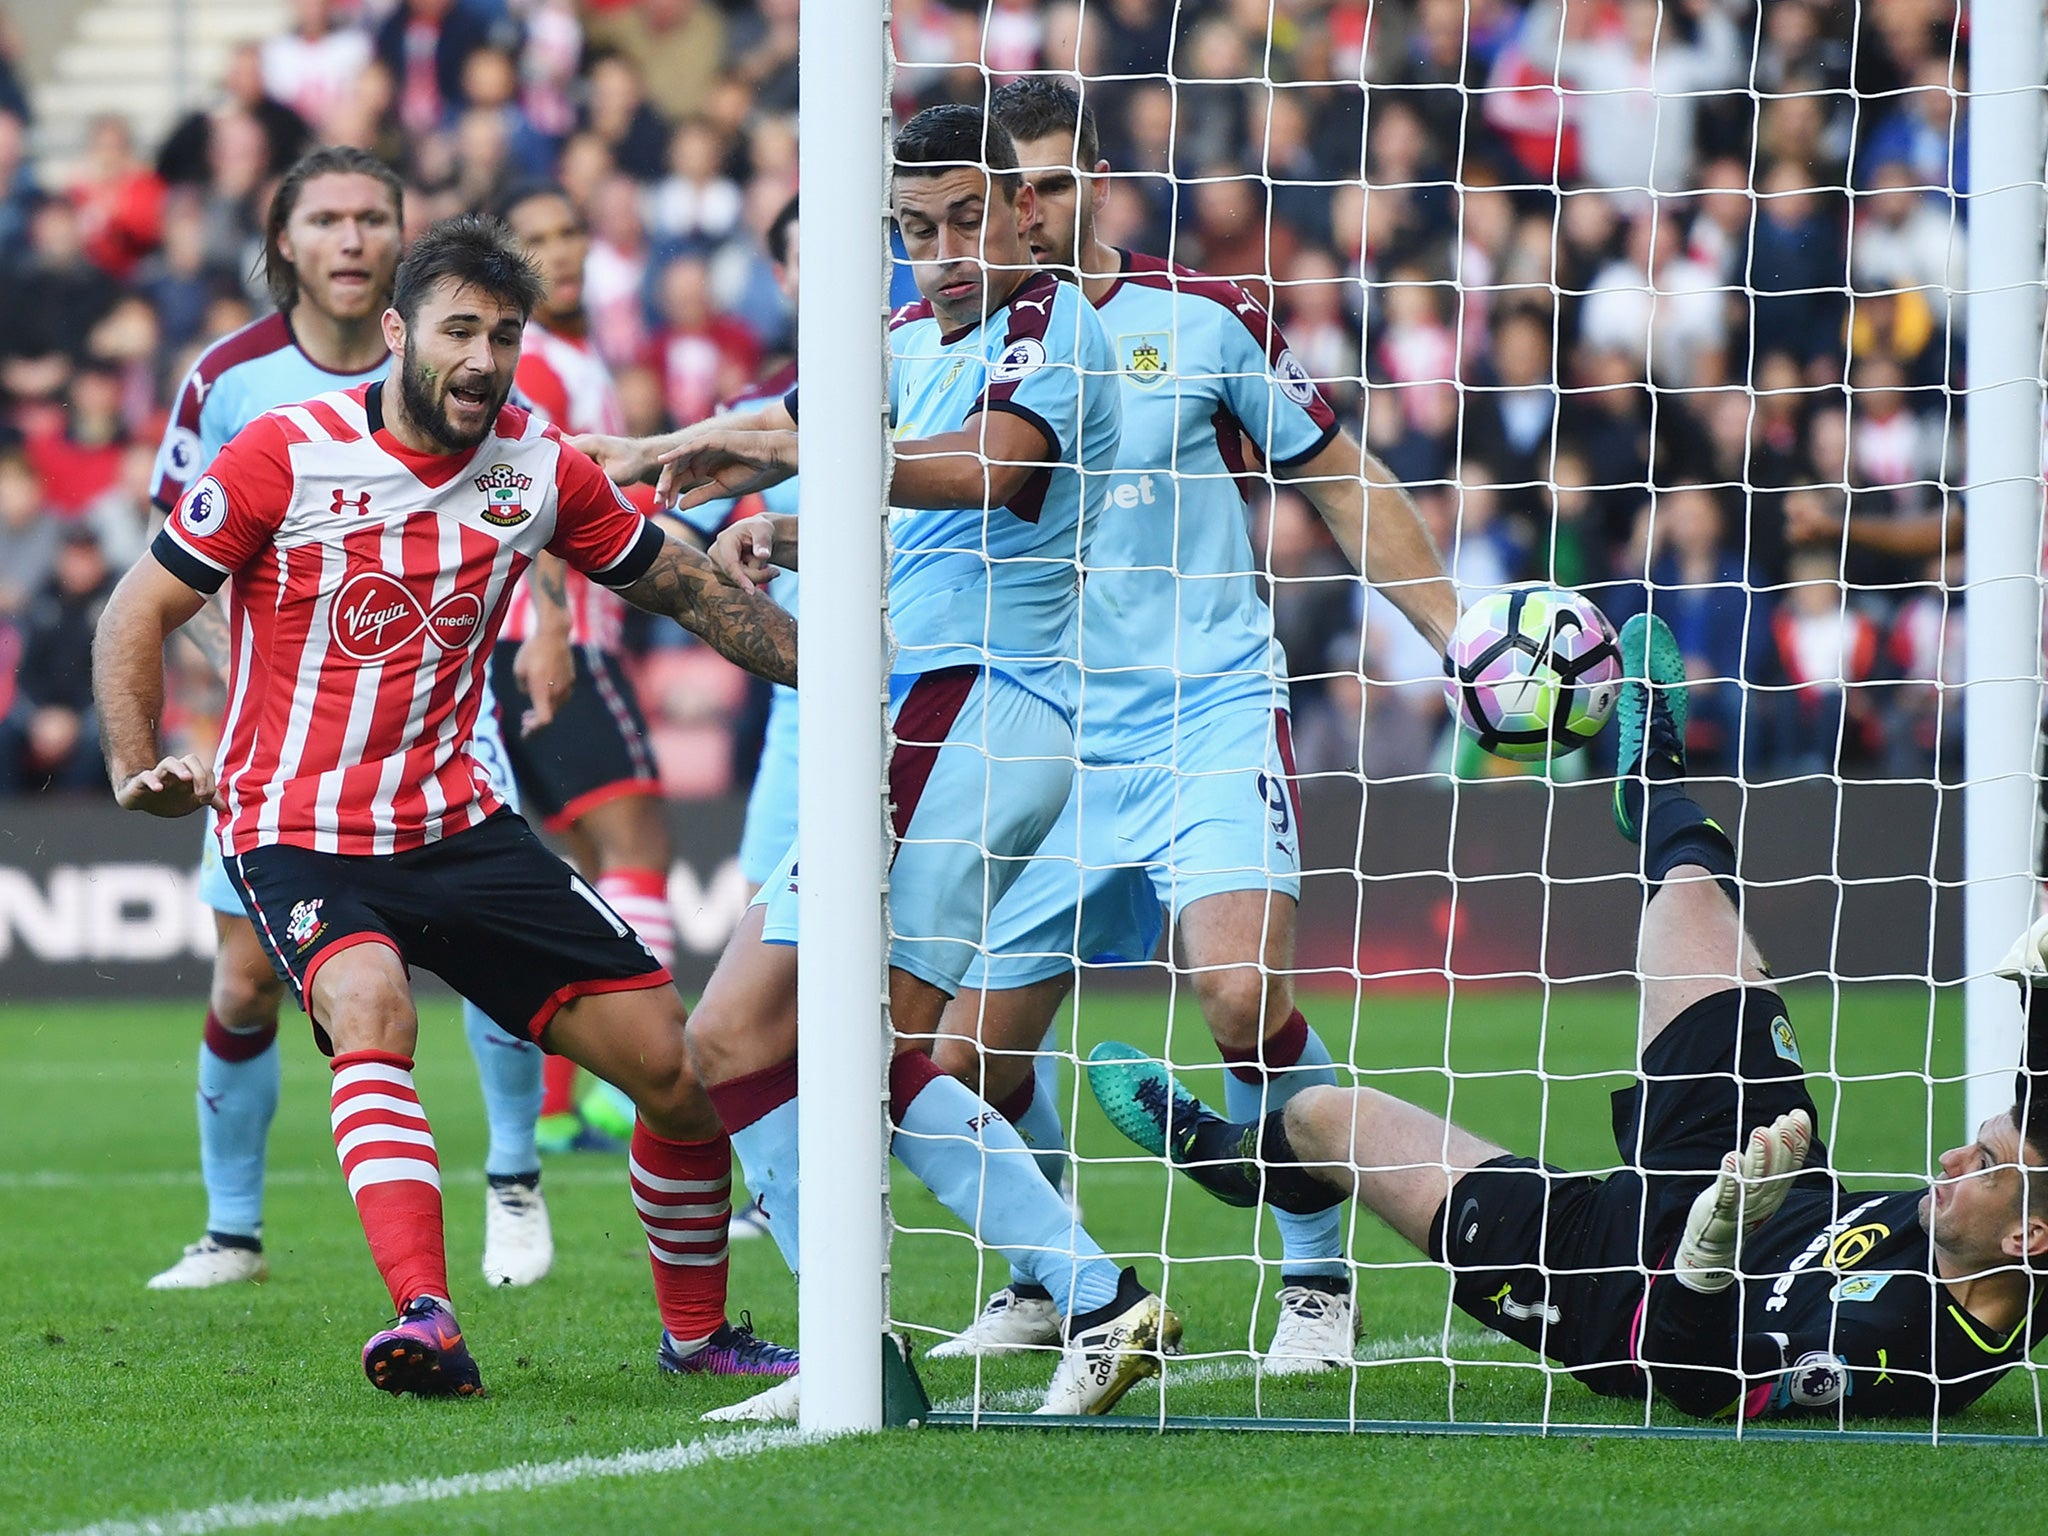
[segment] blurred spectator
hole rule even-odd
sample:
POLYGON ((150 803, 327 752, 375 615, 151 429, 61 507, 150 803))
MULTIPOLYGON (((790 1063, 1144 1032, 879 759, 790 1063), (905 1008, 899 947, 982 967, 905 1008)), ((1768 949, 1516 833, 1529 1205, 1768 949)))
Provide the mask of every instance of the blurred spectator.
POLYGON ((1558 392, 1551 374, 1552 339, 1548 317, 1534 308, 1518 307, 1499 312, 1493 331, 1493 343, 1464 399, 1464 440, 1468 450, 1496 466, 1503 484, 1534 484, 1550 472, 1551 446, 1557 420, 1558 392))
POLYGON ((1886 654, 1902 683, 1889 691, 1893 701, 1892 716, 1886 723, 1887 772, 1894 777, 1939 777, 1952 783, 1961 769, 1964 666, 1964 588, 1949 577, 1960 576, 1960 553, 1930 560, 1923 569, 1929 584, 1916 589, 1899 605, 1885 640, 1886 654))
POLYGON ((156 450, 147 440, 131 439, 123 446, 117 480, 87 506, 82 517, 114 570, 125 571, 146 550, 152 511, 150 495, 156 450))
POLYGON ((463 118, 495 120, 503 136, 506 158, 514 169, 516 179, 539 179, 550 175, 568 122, 551 131, 536 124, 521 97, 517 62, 509 51, 491 45, 474 50, 465 62, 463 76, 466 110, 463 118))
POLYGON ((310 123, 293 109, 267 93, 261 49, 251 43, 232 49, 220 98, 213 106, 189 114, 173 130, 157 153, 157 172, 169 185, 190 185, 208 181, 216 162, 214 139, 224 121, 237 118, 252 121, 261 131, 263 148, 258 180, 278 175, 303 154, 313 141, 310 123))
POLYGON ((1647 369, 1655 383, 1677 389, 1720 382, 1726 375, 1722 352, 1725 341, 1725 295, 1715 271, 1687 255, 1677 221, 1646 212, 1629 223, 1625 253, 1601 268, 1579 310, 1579 337, 1586 346, 1623 353, 1647 369))
POLYGON ((0 299, 0 380, 15 398, 54 398, 68 379, 71 361, 82 349, 90 329, 113 308, 121 293, 113 278, 86 259, 78 212, 62 198, 44 197, 30 218, 27 260, 15 270, 0 299))
MULTIPOLYGON (((212 259, 207 249, 205 211, 201 198, 191 189, 175 189, 166 197, 162 247, 136 271, 135 286, 155 310, 166 347, 175 353, 197 337, 204 323, 206 307, 214 293, 237 282, 233 268, 212 259)), ((168 386, 169 372, 159 379, 160 395, 168 386)))
POLYGON ((294 111, 307 124, 326 126, 337 110, 354 97, 358 79, 372 57, 371 38, 360 28, 336 25, 333 0, 294 0, 294 30, 267 40, 261 52, 261 76, 265 95, 294 111))
POLYGON ((1818 549, 1805 549, 1793 554, 1788 572, 1791 582, 1778 606, 1773 628, 1777 659, 1790 685, 1780 699, 1776 755, 1781 769, 1790 774, 1825 774, 1833 771, 1839 754, 1860 754, 1868 749, 1873 721, 1868 694, 1856 686, 1872 677, 1880 640, 1880 629, 1867 614, 1847 603, 1834 558, 1818 549))
POLYGON ((641 217, 638 190, 629 178, 614 174, 595 185, 587 213, 593 236, 585 275, 586 306, 590 314, 592 338, 607 362, 616 369, 641 357, 649 340, 649 325, 642 300, 649 270, 650 254, 641 217))
POLYGON ((641 182, 653 181, 662 175, 667 157, 669 135, 660 115, 647 101, 644 75, 632 60, 622 55, 600 58, 590 69, 582 126, 606 143, 619 170, 641 182))
POLYGON ((27 452, 42 485, 45 503, 58 517, 79 517, 90 503, 115 484, 119 476, 121 457, 128 435, 122 412, 122 378, 119 366, 110 359, 95 356, 82 359, 70 381, 67 415, 61 430, 32 432, 27 439, 27 452))
POLYGON ((0 723, 0 796, 38 790, 108 791, 91 691, 91 640, 115 579, 90 527, 76 523, 64 529, 49 578, 27 606, 21 622, 22 648, 12 706, 0 723))
POLYGON ((1968 115, 1956 112, 1956 101, 1967 88, 1962 65, 1943 58, 1926 60, 1913 72, 1910 89, 1879 122, 1866 141, 1860 161, 1859 185, 1874 185, 1875 169, 1895 162, 1906 166, 1924 193, 1947 207, 1952 197, 1968 195, 1968 115))
POLYGON ((83 168, 68 192, 78 210, 86 257, 118 281, 129 279, 138 263, 155 249, 161 237, 164 183, 136 154, 132 129, 125 118, 110 115, 97 118, 90 129, 83 168))
POLYGON ((462 104, 461 84, 463 64, 471 52, 494 39, 490 13, 476 0, 401 0, 375 35, 376 54, 397 84, 396 107, 398 121, 407 132, 421 135, 442 125, 462 104))
POLYGON ((1963 224, 1947 205, 1920 195, 1913 170, 1901 160, 1878 163, 1870 173, 1868 190, 1856 195, 1849 272, 1860 303, 1869 295, 1886 290, 1901 290, 1928 311, 1936 327, 1952 323, 1958 335, 1964 324, 1966 306, 1950 306, 1949 295, 1966 287, 1963 224))
MULTIPOLYGON (((1558 60, 1560 82, 1569 90, 1586 93, 1574 99, 1584 183, 1610 191, 1633 207, 1647 206, 1649 194, 1680 192, 1688 185, 1695 143, 1695 120, 1703 93, 1742 84, 1746 70, 1741 38, 1719 0, 1692 0, 1668 7, 1659 0, 1620 0, 1615 24, 1600 23, 1601 9, 1582 3, 1565 4, 1558 60), (1691 24, 1692 37, 1682 35, 1681 12, 1691 24)), ((1538 37, 1560 37, 1549 0, 1531 7, 1528 25, 1538 37)))
POLYGON ((613 51, 629 63, 660 111, 673 120, 703 111, 725 58, 725 23, 718 8, 707 0, 639 0, 633 4, 592 12, 587 21, 589 40, 595 47, 613 51))
POLYGON ((1762 179, 1752 239, 1748 283, 1755 293, 1752 303, 1752 346, 1762 343, 1791 353, 1812 376, 1817 365, 1832 370, 1841 358, 1845 312, 1843 244, 1839 218, 1812 189, 1807 172, 1783 162, 1769 168, 1762 179))
POLYGON ((61 526, 44 505, 40 481, 25 456, 18 449, 0 453, 0 617, 19 616, 47 580, 54 564, 61 526))
POLYGON ((1360 398, 1362 370, 1360 355, 1361 331, 1352 309, 1359 297, 1358 286, 1344 277, 1334 257, 1321 247, 1302 250, 1285 271, 1285 281, 1277 296, 1277 317, 1297 358, 1342 415, 1355 417, 1360 398))
POLYGON ((700 256, 678 256, 661 269, 658 290, 660 325, 653 343, 661 372, 667 415, 681 426, 707 418, 720 401, 739 396, 753 376, 759 361, 758 343, 747 329, 731 317, 717 313, 711 301, 709 268, 700 256))
POLYGON ((723 146, 710 120, 697 116, 679 123, 670 142, 667 161, 668 174, 651 188, 647 196, 647 222, 652 237, 666 244, 697 246, 721 242, 738 227, 745 200, 739 186, 722 172, 723 146))
POLYGON ((519 57, 519 73, 522 83, 521 107, 536 131, 557 141, 574 127, 575 115, 573 96, 583 52, 583 30, 576 0, 540 0, 526 12, 526 36, 519 57))

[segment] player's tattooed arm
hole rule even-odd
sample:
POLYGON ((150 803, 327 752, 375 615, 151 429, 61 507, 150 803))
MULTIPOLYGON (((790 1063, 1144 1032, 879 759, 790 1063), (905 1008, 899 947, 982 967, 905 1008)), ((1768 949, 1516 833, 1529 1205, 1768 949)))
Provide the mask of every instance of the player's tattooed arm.
POLYGON ((1345 431, 1340 431, 1322 450, 1306 461, 1275 471, 1302 491, 1316 507, 1348 559, 1439 650, 1446 646, 1460 614, 1456 589, 1446 573, 1442 558, 1415 504, 1389 469, 1345 431))
POLYGON ((514 660, 514 675, 530 701, 521 718, 521 735, 531 734, 550 723, 558 707, 566 701, 574 688, 575 672, 571 622, 567 604, 566 564, 560 557, 544 552, 537 555, 527 578, 535 613, 534 633, 520 645, 514 660))
POLYGON ((797 629, 789 614, 758 592, 745 590, 722 579, 707 556, 667 535, 651 567, 632 584, 619 590, 627 601, 647 611, 671 617, 741 667, 771 681, 794 686, 797 676, 797 629))
POLYGON ((225 682, 231 667, 232 650, 229 626, 221 604, 216 598, 205 601, 180 633, 225 682))
POLYGON ((163 654, 166 641, 206 605, 207 599, 146 554, 118 584, 102 614, 94 637, 91 678, 109 776, 120 806, 166 817, 182 816, 218 801, 212 766, 194 754, 164 756, 159 737, 165 690, 163 654))

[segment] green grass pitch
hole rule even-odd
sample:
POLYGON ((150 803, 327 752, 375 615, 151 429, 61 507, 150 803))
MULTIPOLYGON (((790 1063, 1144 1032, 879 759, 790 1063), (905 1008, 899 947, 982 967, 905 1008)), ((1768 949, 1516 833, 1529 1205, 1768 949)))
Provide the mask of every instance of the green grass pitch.
MULTIPOLYGON (((1010 1532, 1274 1531, 1291 1522, 1429 1531, 1634 1528, 1725 1533, 1800 1512, 1802 1524, 1845 1529, 1879 1510, 1896 1530, 1983 1525, 2032 1513, 2033 1448, 1664 1440, 1102 1433, 928 1428, 824 1445, 798 1444, 641 1475, 594 1476, 366 1510, 366 1487, 726 1440, 696 1414, 746 1394, 744 1384, 659 1377, 645 1251, 616 1158, 557 1159, 545 1176, 560 1249, 555 1274, 537 1289, 490 1293, 480 1283, 482 1116, 453 1008, 427 1006, 418 1081, 441 1144, 454 1290, 491 1396, 474 1404, 390 1401, 366 1386, 356 1355, 388 1309, 339 1177, 327 1129, 326 1072, 297 1020, 287 1021, 284 1100, 273 1137, 267 1235, 274 1277, 265 1287, 157 1296, 141 1286, 202 1224, 192 1125, 193 1005, 1 1007, 0 1175, 0 1530, 36 1532, 157 1519, 125 1529, 226 1529, 239 1518, 221 1504, 342 1496, 301 1510, 243 1510, 273 1525, 340 1531, 926 1530, 971 1520, 1010 1532)), ((1187 1321, 1187 1358, 1125 1400, 1119 1414, 1628 1425, 1641 1411, 1598 1399, 1445 1307, 1445 1280, 1362 1216, 1351 1236, 1361 1294, 1368 1328, 1357 1373, 1260 1386, 1244 1352, 1267 1335, 1278 1276, 1273 1234, 1137 1158, 1080 1093, 1080 1198, 1094 1234, 1160 1281, 1187 1321)), ((1612 1162, 1606 1096, 1631 1058, 1632 996, 1612 990, 1460 991, 1453 1009, 1440 994, 1309 998, 1304 1007, 1332 1045, 1393 1090, 1442 1107, 1447 1041, 1457 1117, 1485 1135, 1573 1167, 1612 1162)), ((1824 1128, 1844 1169, 1916 1173, 1960 1130, 1960 1092, 1918 1074, 1953 1074, 1960 1059, 1959 1009, 1913 988, 1794 992, 1806 1063, 1850 1080, 1821 1099, 1824 1128)), ((892 1309, 920 1346, 963 1324, 999 1276, 924 1193, 898 1177, 892 1309)), ((1192 1062, 1215 1060, 1191 1006, 1171 1018, 1165 998, 1099 991, 1084 997, 1082 1046, 1112 1034, 1192 1062)), ((939 1406, 1028 1407, 1051 1368, 1040 1359, 922 1368, 939 1406)), ((768 1243, 736 1247, 732 1295, 768 1336, 794 1340, 795 1289, 768 1243)), ((2019 1373, 1947 1430, 2032 1436, 2039 1422, 2032 1379, 2019 1373)), ((1217 1093, 1214 1068, 1189 1073, 1198 1092, 1217 1093)))

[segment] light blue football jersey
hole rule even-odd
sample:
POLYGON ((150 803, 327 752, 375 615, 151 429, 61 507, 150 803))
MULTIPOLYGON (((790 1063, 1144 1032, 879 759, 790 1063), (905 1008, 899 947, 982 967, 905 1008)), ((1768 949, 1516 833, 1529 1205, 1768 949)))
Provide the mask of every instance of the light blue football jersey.
POLYGON ((985 665, 1071 713, 1078 588, 1119 442, 1120 408, 1113 356, 1102 323, 1077 288, 1035 272, 985 322, 947 334, 924 302, 899 311, 892 323, 890 396, 893 432, 900 442, 970 429, 983 411, 1011 411, 1036 425, 1052 445, 1048 461, 1006 507, 948 510, 891 508, 890 613, 897 647, 892 670, 901 677, 962 665, 985 665))
POLYGON ((1138 253, 1123 253, 1123 275, 1098 308, 1120 378, 1123 425, 1107 511, 1092 547, 1082 604, 1080 738, 1084 760, 1123 763, 1169 751, 1193 718, 1211 710, 1258 702, 1271 709, 1288 706, 1285 660, 1255 574, 1260 567, 1249 538, 1240 434, 1267 464, 1284 467, 1313 457, 1337 434, 1335 417, 1261 305, 1238 286, 1138 253))
POLYGON ((241 429, 269 410, 383 378, 389 369, 388 357, 369 370, 351 374, 332 373, 316 363, 300 348, 284 314, 272 313, 224 337, 200 355, 181 386, 154 467, 151 496, 155 506, 168 515, 187 488, 241 429))

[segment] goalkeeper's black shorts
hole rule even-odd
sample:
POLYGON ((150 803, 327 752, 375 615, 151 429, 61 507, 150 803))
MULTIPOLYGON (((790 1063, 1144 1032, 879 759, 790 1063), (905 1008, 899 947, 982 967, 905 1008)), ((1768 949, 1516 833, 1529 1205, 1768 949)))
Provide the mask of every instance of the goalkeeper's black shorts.
MULTIPOLYGON (((1665 1268, 1693 1199, 1753 1129, 1799 1107, 1818 1123, 1786 1007, 1775 991, 1732 988, 1697 1002, 1673 1021, 1643 1053, 1639 1082, 1613 1094, 1613 1124, 1620 1163, 1608 1176, 1576 1173, 1515 1155, 1498 1158, 1458 1180, 1432 1223, 1431 1254, 1453 1270, 1453 1298, 1463 1312, 1568 1368, 1597 1393, 1640 1397, 1645 1389, 1634 1348, 1648 1272, 1665 1268)), ((1807 1167, 1826 1168, 1827 1148, 1816 1140, 1807 1167)))

